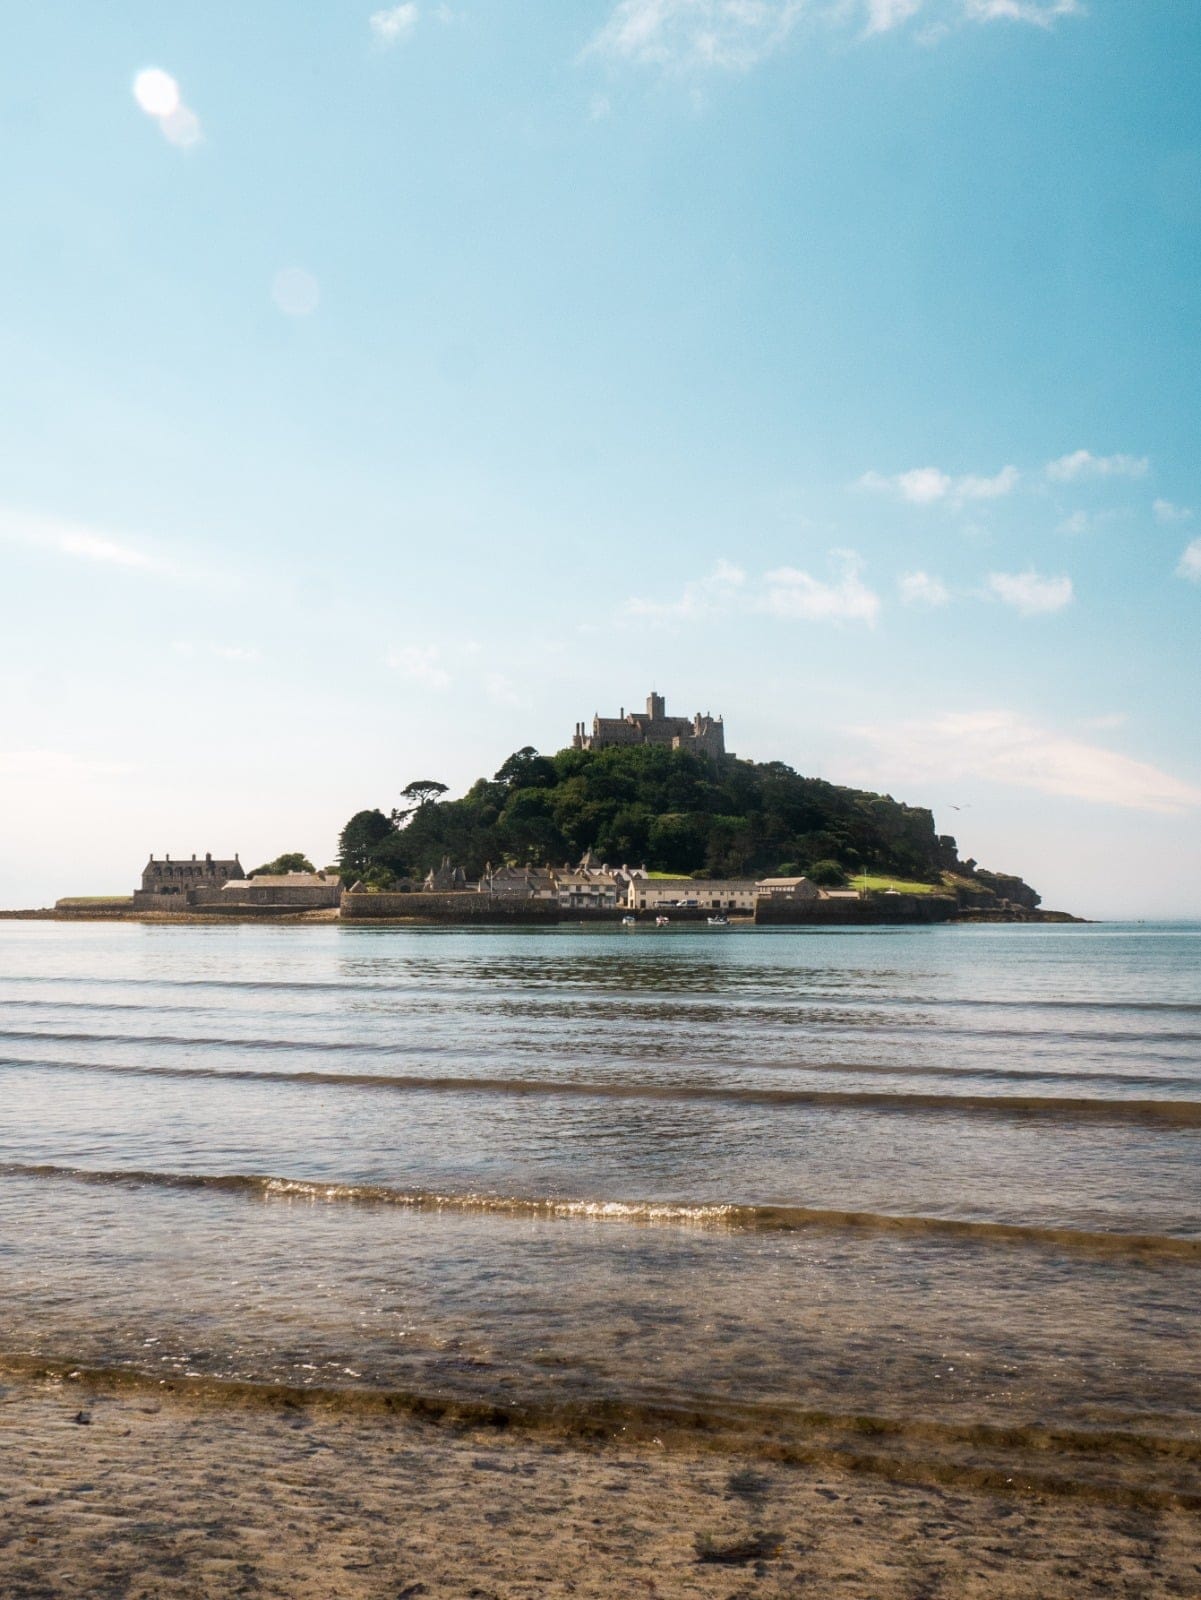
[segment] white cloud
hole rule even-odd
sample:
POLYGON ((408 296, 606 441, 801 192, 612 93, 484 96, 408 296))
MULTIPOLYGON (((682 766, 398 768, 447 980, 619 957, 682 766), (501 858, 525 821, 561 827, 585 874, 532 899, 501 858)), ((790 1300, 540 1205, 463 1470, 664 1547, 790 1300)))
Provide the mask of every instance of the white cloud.
POLYGON ((745 71, 769 55, 785 41, 808 7, 807 0, 620 0, 586 51, 617 61, 679 69, 714 67, 745 71))
POLYGON ((1060 611, 1072 602, 1074 595, 1071 577, 1044 577, 1031 570, 1019 574, 991 573, 988 579, 988 588, 995 596, 1025 615, 1051 614, 1060 611))
POLYGON ((1067 516, 1059 523, 1057 531, 1068 535, 1077 536, 1087 532, 1090 524, 1088 513, 1082 510, 1076 510, 1067 516))
POLYGON ((829 621, 855 620, 874 625, 880 609, 880 598, 861 582, 862 561, 854 551, 833 551, 830 557, 836 574, 833 582, 824 582, 799 569, 786 567, 766 573, 766 590, 757 607, 779 617, 829 621))
POLYGON ((1152 510, 1157 521, 1165 525, 1170 525, 1189 520, 1193 517, 1193 511, 1191 507, 1176 505, 1160 497, 1153 502, 1152 510))
POLYGON ((386 665, 408 680, 433 690, 445 690, 451 686, 452 679, 441 663, 441 654, 437 647, 410 645, 389 650, 385 656, 386 665))
POLYGON ((304 268, 291 267, 280 270, 272 280, 271 297, 278 309, 288 316, 301 317, 311 315, 317 308, 320 298, 319 286, 315 277, 304 268))
POLYGON ((373 13, 369 19, 369 26, 376 39, 382 44, 389 47, 408 38, 415 27, 419 17, 419 7, 411 0, 373 13))
POLYGON ((173 144, 185 148, 200 142, 202 135, 201 124, 195 112, 184 103, 177 80, 161 68, 146 68, 136 73, 132 88, 134 99, 142 111, 156 121, 164 137, 173 144))
POLYGON ((1008 465, 992 476, 969 474, 956 478, 939 468, 931 466, 916 468, 891 476, 870 470, 860 478, 858 486, 865 489, 891 494, 909 504, 924 505, 943 503, 958 507, 970 502, 978 502, 1000 498, 1011 493, 1021 478, 1017 468, 1008 465))
POLYGON ((867 0, 867 18, 866 33, 871 34, 889 31, 907 21, 917 13, 921 7, 923 0, 867 0))
POLYGON ((1177 568, 1178 575, 1196 583, 1201 583, 1201 538, 1196 538, 1184 550, 1177 568))
POLYGON ((919 570, 901 575, 898 581, 898 588, 902 602, 907 605, 917 605, 929 607, 941 607, 950 601, 950 593, 945 584, 938 578, 919 570))
POLYGON ((192 658, 201 652, 218 659, 236 663, 253 664, 261 660, 261 653, 257 648, 222 644, 211 642, 199 645, 187 640, 175 640, 172 646, 175 653, 186 658, 192 658))
POLYGON ((969 20, 984 22, 1002 20, 1024 22, 1047 28, 1059 17, 1084 15, 1086 9, 1080 0, 964 0, 965 14, 969 20))
POLYGON ((879 597, 861 582, 862 559, 853 551, 835 550, 829 554, 834 577, 828 583, 794 567, 782 567, 768 572, 756 584, 750 584, 744 570, 727 561, 720 561, 707 577, 687 583, 679 597, 668 602, 635 597, 626 601, 622 614, 627 618, 682 622, 701 621, 732 613, 765 614, 807 620, 856 620, 874 624, 880 608, 879 597))
POLYGON ((858 29, 866 37, 890 33, 933 10, 934 18, 916 35, 922 44, 933 44, 951 32, 953 25, 1008 20, 1048 28, 1056 18, 1084 14, 1080 0, 619 0, 584 52, 618 62, 681 71, 720 68, 745 72, 778 50, 805 16, 858 29))
POLYGON ((628 599, 623 609, 627 616, 671 620, 699 620, 729 609, 732 601, 746 583, 746 572, 726 560, 720 560, 707 577, 687 583, 681 595, 675 600, 662 602, 636 597, 628 599))
POLYGON ((512 680, 507 675, 497 672, 486 674, 483 683, 485 695, 494 704, 512 707, 518 707, 527 703, 512 680))
POLYGON ((1047 478, 1055 482, 1069 482, 1083 479, 1120 477, 1141 478, 1149 471, 1150 463, 1148 458, 1121 454, 1098 456, 1084 448, 1047 463, 1045 470, 1047 478))
POLYGON ((157 555, 106 532, 66 520, 32 513, 0 508, 0 539, 67 556, 87 562, 165 576, 178 576, 178 568, 157 555))
POLYGON ((867 726, 853 730, 873 745, 881 763, 907 781, 951 782, 966 779, 985 780, 1101 804, 1161 814, 1179 813, 1201 805, 1201 789, 1148 764, 1038 725, 1011 711, 994 710, 966 713, 944 713, 929 719, 867 726))

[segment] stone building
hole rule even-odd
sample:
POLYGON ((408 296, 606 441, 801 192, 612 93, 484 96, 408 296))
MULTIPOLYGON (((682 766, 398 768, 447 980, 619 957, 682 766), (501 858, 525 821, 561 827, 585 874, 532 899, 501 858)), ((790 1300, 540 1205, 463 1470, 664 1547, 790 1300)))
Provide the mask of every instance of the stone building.
POLYGON ((603 718, 595 714, 590 734, 582 722, 576 724, 572 745, 576 749, 596 750, 616 745, 660 745, 715 757, 726 755, 723 718, 697 712, 693 718, 667 716, 664 696, 652 692, 647 701, 645 713, 620 711, 618 718, 603 718))
POLYGON ((422 886, 426 892, 466 892, 475 886, 468 882, 464 869, 460 866, 452 865, 449 856, 444 856, 441 865, 427 873, 422 886))
MULTIPOLYGON (((284 874, 259 874, 244 880, 231 880, 224 885, 218 897, 227 907, 241 905, 252 907, 274 906, 283 909, 306 909, 337 908, 341 899, 341 882, 337 873, 295 871, 284 874)), ((202 903, 210 897, 195 896, 196 903, 202 903)))
POLYGON ((494 871, 489 863, 479 884, 479 892, 508 899, 531 900, 554 900, 558 897, 554 876, 550 870, 540 867, 504 866, 494 871))
POLYGON ((805 877, 776 877, 759 880, 755 887, 757 897, 774 901, 806 901, 815 900, 822 897, 822 893, 812 881, 805 877))
POLYGON ((228 881, 245 879, 245 873, 236 855, 232 860, 216 860, 209 852, 200 860, 194 853, 190 859, 174 860, 168 855, 160 861, 151 856, 143 871, 141 888, 133 893, 133 905, 140 909, 166 909, 186 907, 189 891, 201 889, 221 890, 228 881))
POLYGON ((643 876, 628 883, 625 903, 630 910, 660 911, 673 907, 701 909, 713 912, 754 912, 758 888, 754 880, 651 879, 643 876))

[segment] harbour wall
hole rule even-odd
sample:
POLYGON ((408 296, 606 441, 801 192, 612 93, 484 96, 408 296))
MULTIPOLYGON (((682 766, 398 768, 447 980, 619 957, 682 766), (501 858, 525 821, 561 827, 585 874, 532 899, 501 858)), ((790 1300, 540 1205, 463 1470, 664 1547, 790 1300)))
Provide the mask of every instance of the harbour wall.
POLYGON ((955 920, 958 915, 958 902, 951 896, 933 895, 881 894, 862 898, 836 898, 799 901, 779 899, 759 899, 754 919, 757 926, 791 926, 814 925, 845 926, 931 924, 955 920))

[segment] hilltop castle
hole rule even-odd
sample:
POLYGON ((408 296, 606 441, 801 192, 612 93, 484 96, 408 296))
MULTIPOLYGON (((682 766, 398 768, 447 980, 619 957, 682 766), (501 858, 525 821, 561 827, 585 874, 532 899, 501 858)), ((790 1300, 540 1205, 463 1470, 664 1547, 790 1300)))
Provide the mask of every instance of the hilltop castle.
POLYGON ((583 722, 576 724, 572 745, 576 749, 596 750, 615 745, 656 744, 715 757, 726 755, 723 718, 698 713, 692 718, 667 716, 664 696, 654 692, 647 698, 646 713, 621 711, 617 719, 594 716, 590 734, 583 722))

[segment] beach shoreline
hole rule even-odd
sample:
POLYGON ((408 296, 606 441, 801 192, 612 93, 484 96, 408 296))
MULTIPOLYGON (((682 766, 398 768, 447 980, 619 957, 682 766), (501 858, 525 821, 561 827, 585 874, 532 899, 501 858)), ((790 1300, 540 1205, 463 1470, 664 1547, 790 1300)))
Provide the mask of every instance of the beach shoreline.
POLYGON ((974 1600, 1031 1600, 1054 1593, 1128 1597, 1195 1594, 1201 1554, 1195 1514, 1171 1507, 1144 1508, 1023 1493, 997 1494, 897 1483, 822 1467, 786 1466, 749 1456, 679 1452, 648 1444, 550 1442, 519 1433, 343 1414, 309 1406, 228 1407, 163 1389, 107 1393, 81 1378, 0 1378, 0 1449, 6 1466, 0 1532, 0 1588, 15 1600, 88 1593, 179 1600, 251 1594, 271 1600, 440 1595, 515 1600, 520 1596, 699 1596, 707 1600, 837 1593, 841 1600, 888 1600, 939 1594, 974 1600))

